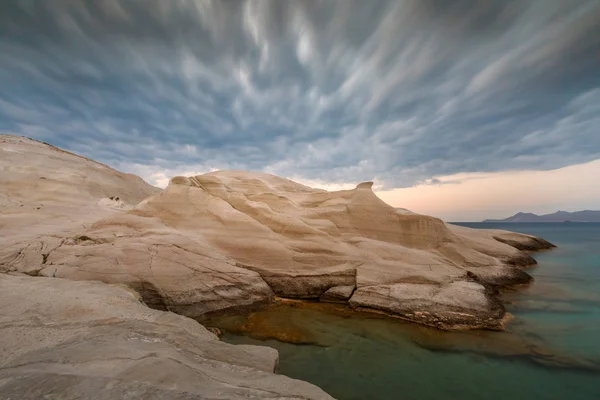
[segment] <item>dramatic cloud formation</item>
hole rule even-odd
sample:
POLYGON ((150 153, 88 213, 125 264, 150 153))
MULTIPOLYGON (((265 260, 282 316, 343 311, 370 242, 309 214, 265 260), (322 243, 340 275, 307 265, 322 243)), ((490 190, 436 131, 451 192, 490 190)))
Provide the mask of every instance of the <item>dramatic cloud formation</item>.
POLYGON ((51 142, 145 177, 154 183, 164 184, 171 174, 229 168, 259 170, 301 179, 340 184, 374 179, 384 188, 405 187, 439 176, 468 172, 491 172, 509 169, 553 169, 600 158, 600 2, 596 0, 539 0, 257 1, 153 1, 129 0, 73 1, 2 1, 0 16, 0 129, 51 142))

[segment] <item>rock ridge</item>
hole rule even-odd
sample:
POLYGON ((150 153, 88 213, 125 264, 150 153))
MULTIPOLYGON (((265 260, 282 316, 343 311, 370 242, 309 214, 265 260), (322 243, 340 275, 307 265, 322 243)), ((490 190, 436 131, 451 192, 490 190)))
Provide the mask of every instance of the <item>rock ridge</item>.
MULTIPOLYGON (((505 313, 498 309, 496 296, 485 288, 527 283, 532 279, 522 268, 536 263, 526 252, 553 247, 550 243, 532 236, 497 230, 476 230, 444 223, 441 219, 397 210, 380 200, 372 190, 373 182, 362 182, 354 189, 331 192, 311 188, 274 175, 243 171, 218 171, 192 177, 174 177, 165 190, 159 191, 135 179, 122 181, 122 187, 113 186, 115 170, 99 168, 83 159, 16 137, 2 137, 2 144, 8 153, 30 154, 66 172, 59 185, 78 194, 72 198, 48 198, 35 213, 48 220, 42 224, 31 223, 34 213, 17 206, 4 210, 0 227, 4 232, 0 254, 0 272, 124 284, 139 292, 148 305, 197 318, 206 314, 254 307, 271 302, 274 296, 304 299, 327 299, 326 292, 337 287, 353 287, 347 304, 403 316, 412 315, 415 322, 424 323, 413 312, 426 312, 449 321, 456 312, 482 315, 471 327, 498 329, 505 313), (102 196, 132 204, 122 208, 106 206, 102 196), (99 185, 80 184, 80 178, 92 175, 99 185), (20 224, 32 232, 9 229, 20 224)), ((41 163, 23 167, 19 158, 7 157, 5 164, 12 172, 6 197, 27 206, 38 204, 40 191, 31 189, 41 173, 41 163)), ((465 329, 468 325, 462 316, 457 326, 465 329)), ((447 322, 441 329, 452 329, 452 322, 447 322)))
POLYGON ((266 348, 226 345, 189 317, 200 318, 224 312, 240 312, 277 301, 276 297, 340 302, 348 306, 386 314, 445 330, 501 329, 507 315, 497 297, 497 288, 532 280, 522 268, 536 263, 525 251, 551 248, 552 244, 532 236, 497 230, 476 230, 445 223, 439 219, 391 207, 377 197, 370 181, 359 184, 355 189, 330 192, 311 188, 274 175, 242 171, 219 171, 192 177, 173 177, 165 191, 152 187, 139 178, 33 140, 0 134, 0 264, 0 393, 15 398, 38 398, 45 393, 58 393, 65 398, 115 398, 134 392, 145 398, 285 398, 326 399, 331 398, 314 386, 272 374, 278 353, 266 348))

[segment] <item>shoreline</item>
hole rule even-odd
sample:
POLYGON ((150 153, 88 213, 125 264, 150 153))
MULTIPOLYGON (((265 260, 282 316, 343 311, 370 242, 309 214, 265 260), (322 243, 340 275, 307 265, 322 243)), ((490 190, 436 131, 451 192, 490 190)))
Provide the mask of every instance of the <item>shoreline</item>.
MULTIPOLYGON (((220 338, 231 343, 239 343, 227 339, 228 335, 235 337, 245 337, 262 342, 272 340, 282 343, 303 346, 314 346, 326 348, 335 346, 343 326, 362 327, 360 331, 370 332, 369 326, 373 328, 374 340, 378 340, 380 334, 391 340, 408 340, 418 346, 432 351, 470 353, 478 354, 505 359, 521 359, 543 367, 573 369, 588 373, 597 373, 600 369, 600 363, 580 357, 572 357, 526 336, 522 332, 506 330, 501 331, 487 330, 447 331, 422 324, 418 324, 384 313, 361 310, 351 310, 346 306, 329 303, 323 303, 301 300, 279 299, 276 303, 245 315, 225 315, 208 320, 201 321, 209 330, 218 329, 220 338)), ((516 318, 513 314, 507 312, 504 318, 507 325, 516 318)), ((274 347, 271 343, 264 343, 265 346, 274 347)))
MULTIPOLYGON (((189 317, 203 324, 216 318, 242 316, 255 312, 259 312, 268 308, 283 305, 299 308, 305 308, 335 310, 336 314, 345 317, 358 316, 376 316, 410 323, 447 332, 488 331, 507 331, 507 325, 514 319, 514 315, 505 310, 506 303, 502 297, 503 293, 530 286, 535 283, 533 278, 523 271, 528 278, 525 282, 520 276, 511 283, 493 284, 481 280, 474 274, 467 272, 467 277, 483 286, 489 301, 493 302, 492 308, 496 309, 503 314, 495 319, 490 318, 486 321, 482 320, 479 324, 460 323, 460 319, 478 317, 468 313, 459 311, 446 311, 455 315, 458 322, 451 320, 444 320, 428 310, 416 310, 405 315, 371 307, 354 306, 348 301, 324 301, 317 298, 293 298, 274 295, 273 298, 250 305, 236 306, 210 312, 197 316, 189 317)), ((525 250, 523 254, 535 262, 513 268, 517 271, 536 267, 538 262, 529 255, 540 251, 550 251, 558 246, 542 239, 536 242, 545 246, 535 250, 525 250)), ((210 321, 206 327, 210 327, 210 321)))

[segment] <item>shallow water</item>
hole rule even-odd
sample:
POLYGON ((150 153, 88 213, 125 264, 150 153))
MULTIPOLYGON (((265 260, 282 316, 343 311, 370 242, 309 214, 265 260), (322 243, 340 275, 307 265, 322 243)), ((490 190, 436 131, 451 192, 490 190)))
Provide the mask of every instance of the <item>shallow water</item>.
POLYGON ((248 316, 223 317, 210 322, 226 331, 223 340, 233 343, 268 345, 280 350, 280 373, 316 384, 338 399, 438 399, 444 397, 467 399, 600 399, 600 224, 463 224, 477 228, 497 228, 520 231, 542 237, 556 244, 558 249, 533 254, 541 265, 528 271, 536 280, 531 286, 503 294, 509 310, 516 317, 509 327, 510 332, 488 332, 448 333, 392 319, 365 315, 346 315, 343 308, 327 305, 278 305, 248 316), (293 344, 270 339, 274 337, 300 344, 293 344))

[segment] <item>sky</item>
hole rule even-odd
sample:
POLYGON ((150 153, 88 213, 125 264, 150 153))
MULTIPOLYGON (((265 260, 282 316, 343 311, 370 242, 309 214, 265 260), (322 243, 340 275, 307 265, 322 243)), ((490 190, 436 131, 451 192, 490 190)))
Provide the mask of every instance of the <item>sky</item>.
POLYGON ((363 181, 374 181, 378 195, 390 204, 454 221, 506 217, 519 211, 546 212, 587 208, 600 209, 600 197, 594 177, 600 176, 600 135, 600 0, 499 0, 295 1, 16 0, 0 2, 0 131, 33 137, 138 175, 155 185, 165 186, 173 175, 198 174, 220 169, 239 169, 268 172, 327 189, 350 188, 363 181))

